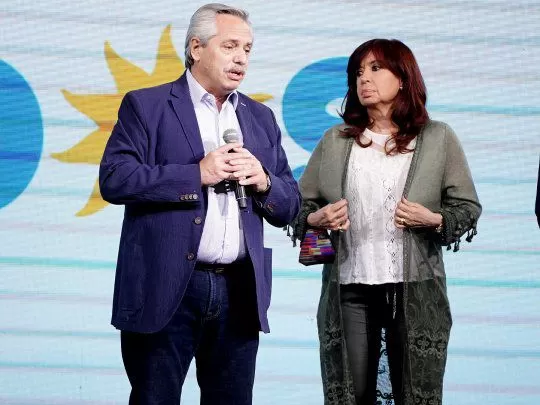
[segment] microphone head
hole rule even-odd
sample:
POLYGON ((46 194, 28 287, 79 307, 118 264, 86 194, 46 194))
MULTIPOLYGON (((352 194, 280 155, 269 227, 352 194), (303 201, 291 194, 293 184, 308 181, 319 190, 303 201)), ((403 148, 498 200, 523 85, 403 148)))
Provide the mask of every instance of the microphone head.
POLYGON ((234 143, 239 141, 239 135, 236 129, 232 128, 228 128, 230 129, 226 129, 223 133, 223 139, 227 144, 230 143, 234 143))

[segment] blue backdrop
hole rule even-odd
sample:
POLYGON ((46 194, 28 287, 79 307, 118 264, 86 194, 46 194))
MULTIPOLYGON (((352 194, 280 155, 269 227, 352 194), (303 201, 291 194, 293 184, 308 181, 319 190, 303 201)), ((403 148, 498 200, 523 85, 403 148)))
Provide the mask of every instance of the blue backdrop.
MULTIPOLYGON (((416 54, 428 87, 428 109, 432 117, 449 123, 461 138, 484 209, 473 244, 463 244, 460 253, 445 253, 454 322, 445 385, 445 404, 529 405, 540 402, 540 234, 533 212, 540 147, 540 37, 537 32, 540 19, 540 1, 457 0, 421 1, 284 1, 250 1, 236 2, 250 11, 256 36, 249 73, 241 89, 274 109, 284 135, 284 144, 293 170, 299 176, 323 130, 340 121, 337 112, 345 92, 347 56, 363 41, 376 37, 396 38, 405 42, 416 54)), ((105 204, 96 188, 97 166, 123 94, 133 89, 173 80, 183 72, 183 43, 189 17, 202 2, 139 1, 132 0, 69 2, 65 0, 13 1, 1 3, 0 23, 0 403, 17 405, 50 404, 126 404, 129 387, 121 362, 118 332, 109 325, 114 271, 123 209, 105 204)), ((274 249, 274 292, 270 316, 272 333, 262 337, 256 380, 255 404, 322 404, 315 319, 321 268, 301 268, 297 261, 298 252, 280 229, 266 228, 266 244, 274 249)), ((190 371, 182 403, 191 404, 198 402, 196 379, 190 371)))

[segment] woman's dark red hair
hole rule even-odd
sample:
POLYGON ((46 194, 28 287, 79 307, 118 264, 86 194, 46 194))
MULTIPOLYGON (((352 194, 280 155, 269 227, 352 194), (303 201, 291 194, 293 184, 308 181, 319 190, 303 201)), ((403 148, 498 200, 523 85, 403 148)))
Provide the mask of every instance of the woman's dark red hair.
POLYGON ((353 52, 348 61, 347 74, 348 90, 344 102, 345 106, 341 115, 344 121, 348 126, 343 132, 344 136, 353 137, 360 146, 367 147, 372 143, 364 144, 360 141, 360 137, 366 128, 370 127, 373 123, 367 112, 367 108, 361 105, 357 92, 357 72, 363 59, 371 52, 382 67, 391 71, 402 83, 402 88, 398 93, 394 101, 391 119, 398 128, 397 133, 391 134, 394 142, 387 154, 406 153, 412 151, 406 147, 411 140, 417 136, 429 118, 426 108, 427 97, 425 84, 415 57, 410 49, 399 40, 391 39, 372 39, 362 44, 353 52))

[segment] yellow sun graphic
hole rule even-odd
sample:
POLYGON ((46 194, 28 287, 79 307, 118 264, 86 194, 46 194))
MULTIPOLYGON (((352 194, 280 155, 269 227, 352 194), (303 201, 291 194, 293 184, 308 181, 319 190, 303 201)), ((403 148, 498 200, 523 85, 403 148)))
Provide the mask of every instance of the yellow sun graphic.
MULTIPOLYGON (((154 71, 150 74, 123 58, 113 50, 108 41, 105 42, 105 57, 110 71, 115 81, 117 89, 117 94, 74 94, 66 90, 62 90, 63 95, 72 106, 95 122, 98 128, 87 136, 77 144, 63 152, 51 154, 51 157, 65 163, 82 163, 99 165, 107 142, 117 118, 117 113, 122 99, 126 93, 132 90, 159 85, 176 80, 185 70, 184 65, 174 48, 171 37, 171 29, 170 25, 164 29, 159 43, 154 71)), ((98 181, 96 179, 92 192, 86 205, 75 216, 86 216, 91 215, 101 210, 109 204, 101 198, 98 181)), ((251 98, 261 102, 271 99, 271 95, 262 93, 250 94, 251 98)))

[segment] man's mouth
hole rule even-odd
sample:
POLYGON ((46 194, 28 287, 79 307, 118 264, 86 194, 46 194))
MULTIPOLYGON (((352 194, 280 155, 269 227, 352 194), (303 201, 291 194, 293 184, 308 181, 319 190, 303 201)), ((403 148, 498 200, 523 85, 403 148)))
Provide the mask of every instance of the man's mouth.
POLYGON ((232 69, 227 72, 227 73, 230 78, 234 80, 240 80, 244 77, 245 73, 245 71, 238 69, 232 69))

